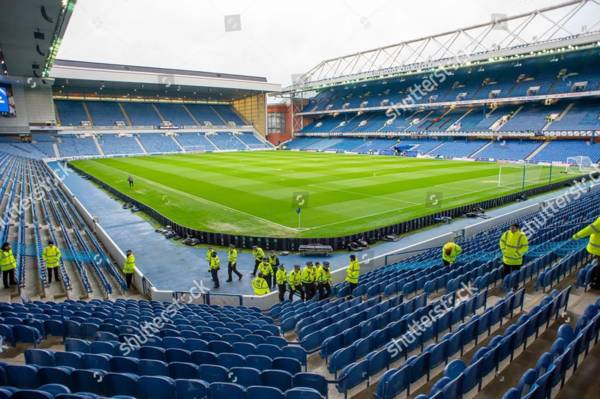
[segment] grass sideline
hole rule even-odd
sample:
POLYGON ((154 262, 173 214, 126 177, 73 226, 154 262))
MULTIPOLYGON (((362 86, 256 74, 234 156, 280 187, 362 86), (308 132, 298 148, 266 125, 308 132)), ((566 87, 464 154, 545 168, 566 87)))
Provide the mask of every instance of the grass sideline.
POLYGON ((252 152, 185 154, 71 161, 73 165, 184 226, 199 230, 245 235, 272 237, 302 237, 315 238, 348 235, 404 221, 431 213, 520 191, 524 180, 526 189, 573 177, 548 166, 409 158, 382 156, 275 151, 252 152), (302 210, 300 227, 294 199, 299 193, 306 197, 306 206, 302 210), (134 176, 135 186, 130 190, 127 180, 128 175, 134 176))

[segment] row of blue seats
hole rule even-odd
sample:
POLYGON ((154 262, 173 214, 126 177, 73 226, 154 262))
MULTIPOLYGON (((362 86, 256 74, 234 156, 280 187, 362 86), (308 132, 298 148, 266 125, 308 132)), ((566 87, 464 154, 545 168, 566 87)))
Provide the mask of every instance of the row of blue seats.
POLYGON ((53 398, 73 399, 78 398, 93 399, 103 397, 151 399, 196 399, 200 398, 217 399, 225 398, 232 399, 321 399, 327 396, 321 392, 327 392, 327 384, 320 376, 310 373, 300 373, 290 379, 289 375, 273 372, 260 375, 275 386, 270 386, 259 384, 245 387, 233 381, 238 381, 233 373, 226 381, 209 381, 196 378, 190 379, 174 379, 170 377, 154 375, 140 376, 130 373, 103 372, 96 370, 82 370, 57 367, 37 367, 29 365, 12 365, 0 364, 0 398, 44 399, 53 398), (75 392, 79 395, 68 395, 67 392, 75 392), (48 395, 40 394, 39 391, 48 393, 48 395), (54 384, 50 388, 47 384, 54 384))
POLYGON ((586 263, 590 256, 584 248, 586 242, 574 242, 581 248, 576 252, 574 252, 560 259, 556 264, 541 271, 538 276, 536 284, 536 288, 542 289, 543 291, 557 284, 574 271, 578 269, 586 263))
MULTIPOLYGON (((471 397, 484 387, 501 371, 515 359, 547 328, 557 319, 560 311, 567 308, 571 286, 559 293, 555 291, 543 299, 539 305, 533 307, 527 314, 520 316, 516 323, 509 326, 503 333, 492 338, 488 345, 478 348, 475 352, 468 366, 462 359, 457 359, 447 364, 444 370, 444 376, 433 384, 429 398, 452 398, 471 397)), ((386 391, 385 376, 378 387, 379 398, 391 398, 406 387, 401 386, 399 391, 392 384, 388 384, 386 391)))
POLYGON ((321 301, 317 301, 315 295, 314 300, 306 301, 286 301, 282 304, 290 303, 301 304, 301 306, 294 306, 280 307, 274 311, 271 309, 269 314, 275 314, 280 320, 280 327, 283 332, 291 331, 295 328, 298 330, 307 325, 320 320, 325 317, 329 317, 335 315, 361 303, 362 297, 355 297, 348 300, 345 298, 328 299, 321 301))
POLYGON ((301 346, 289 345, 280 346, 271 344, 256 344, 241 341, 231 344, 222 340, 206 341, 195 339, 180 339, 175 337, 166 338, 159 343, 152 338, 148 339, 144 344, 132 349, 127 342, 121 343, 117 341, 97 341, 89 342, 77 339, 65 339, 65 349, 70 352, 91 353, 98 353, 116 356, 125 356, 166 361, 169 357, 169 351, 176 349, 188 352, 201 351, 211 354, 215 357, 220 354, 234 354, 243 356, 254 355, 260 355, 272 358, 281 357, 289 357, 298 360, 304 367, 307 362, 306 352, 301 346))
POLYGON ((199 378, 212 382, 218 382, 227 381, 230 371, 235 369, 265 371, 272 371, 276 376, 278 371, 283 371, 282 378, 302 372, 301 363, 296 359, 285 357, 270 358, 262 355, 250 355, 245 357, 237 354, 225 353, 217 355, 213 353, 202 351, 195 351, 191 352, 179 349, 171 349, 167 350, 166 356, 157 356, 157 353, 151 351, 152 347, 146 347, 147 358, 141 358, 72 352, 56 352, 39 349, 28 349, 25 353, 26 364, 42 367, 59 367, 63 368, 93 370, 105 372, 124 372, 142 375, 171 376, 173 378, 199 378))
POLYGON ((587 290, 592 281, 592 278, 597 271, 600 266, 597 260, 593 260, 584 267, 580 269, 577 276, 576 287, 580 288, 584 288, 584 291, 588 291, 587 290))
POLYGON ((554 397, 577 369, 580 364, 589 353, 591 346, 597 344, 600 330, 600 299, 594 304, 588 305, 583 315, 577 322, 575 330, 568 324, 561 325, 557 332, 557 337, 553 343, 550 352, 546 352, 540 356, 535 368, 529 369, 522 376, 517 387, 511 388, 503 395, 503 399, 517 399, 522 398, 535 399, 550 396, 554 397))

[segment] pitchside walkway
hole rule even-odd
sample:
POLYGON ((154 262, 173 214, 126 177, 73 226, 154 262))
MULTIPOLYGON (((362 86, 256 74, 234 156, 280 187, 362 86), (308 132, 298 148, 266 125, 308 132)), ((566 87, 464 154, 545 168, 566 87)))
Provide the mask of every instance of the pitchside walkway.
MULTIPOLYGON (((213 287, 205 259, 206 247, 191 248, 175 241, 165 239, 161 234, 155 232, 155 226, 140 214, 135 214, 128 210, 122 208, 122 203, 86 179, 73 172, 64 179, 65 183, 123 251, 130 248, 135 251, 138 267, 157 289, 164 290, 187 291, 192 287, 192 282, 203 280, 206 287, 213 287)), ((410 246, 439 235, 459 230, 480 222, 482 219, 456 219, 452 223, 440 225, 403 237, 400 241, 382 243, 365 251, 364 255, 371 257, 402 250, 410 246)), ((221 288, 212 292, 222 294, 251 294, 250 277, 254 262, 249 251, 239 253, 238 268, 245 277, 240 281, 226 284, 226 256, 224 248, 218 251, 222 264, 220 275, 221 288)), ((541 195, 529 200, 489 211, 488 216, 497 216, 556 197, 565 191, 560 191, 541 195)), ((324 260, 324 258, 291 255, 279 257, 289 270, 294 263, 303 264, 307 261, 324 260)), ((334 270, 347 265, 349 253, 344 251, 332 255, 327 259, 334 270)), ((58 168, 58 164, 54 163, 50 167, 58 168)), ((358 253, 359 258, 364 254, 358 253)))

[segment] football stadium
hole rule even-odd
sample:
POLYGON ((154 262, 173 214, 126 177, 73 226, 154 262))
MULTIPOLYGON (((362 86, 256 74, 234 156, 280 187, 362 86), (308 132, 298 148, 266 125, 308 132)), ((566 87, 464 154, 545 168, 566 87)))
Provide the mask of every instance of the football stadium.
POLYGON ((0 398, 287 399, 489 399, 598 398, 600 384, 600 210, 600 3, 596 0, 411 2, 309 1, 299 7, 273 1, 169 2, 66 0, 3 0, 0 6, 0 272, 0 398))

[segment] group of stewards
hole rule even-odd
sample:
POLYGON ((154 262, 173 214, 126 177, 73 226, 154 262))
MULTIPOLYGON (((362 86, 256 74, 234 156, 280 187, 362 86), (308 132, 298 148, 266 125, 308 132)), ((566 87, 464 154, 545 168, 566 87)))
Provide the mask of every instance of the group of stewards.
MULTIPOLYGON (((502 253, 503 269, 503 277, 519 270, 524 265, 524 258, 529 249, 529 243, 526 234, 523 232, 519 223, 513 223, 508 230, 503 233, 499 241, 499 247, 502 253)), ((595 221, 578 232, 571 239, 576 240, 589 237, 589 241, 586 248, 587 252, 596 258, 599 266, 600 264, 600 216, 595 221)), ((442 260, 444 265, 450 266, 456 262, 458 257, 462 252, 462 248, 457 244, 453 242, 447 242, 442 248, 442 260)), ((600 267, 597 267, 592 278, 591 287, 594 289, 600 289, 600 267)))

